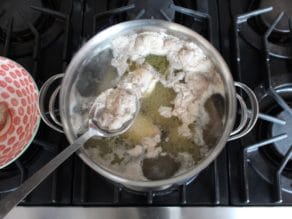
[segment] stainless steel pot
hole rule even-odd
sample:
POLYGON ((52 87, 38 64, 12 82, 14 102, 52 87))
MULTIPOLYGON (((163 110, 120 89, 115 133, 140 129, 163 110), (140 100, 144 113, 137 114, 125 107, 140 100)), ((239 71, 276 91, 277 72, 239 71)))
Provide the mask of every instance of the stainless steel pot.
POLYGON ((181 25, 160 20, 137 20, 118 24, 107 29, 96 35, 83 46, 74 57, 67 69, 65 74, 56 75, 49 79, 43 86, 40 93, 40 108, 43 120, 51 127, 56 130, 62 132, 62 127, 70 143, 76 138, 70 120, 70 95, 73 85, 86 66, 90 65, 98 53, 109 47, 111 41, 115 38, 122 35, 147 31, 155 32, 164 32, 175 36, 181 39, 194 42, 204 51, 214 64, 218 72, 221 76, 225 87, 226 117, 223 134, 217 143, 205 158, 191 170, 184 174, 163 180, 151 181, 135 181, 119 176, 97 164, 90 159, 83 148, 78 151, 78 154, 83 161, 98 173, 111 180, 132 189, 141 191, 158 190, 162 190, 174 185, 184 183, 196 176, 214 160, 224 147, 227 141, 236 139, 242 137, 252 129, 256 122, 258 115, 258 102, 253 92, 245 85, 241 83, 233 81, 231 74, 225 62, 221 56, 211 44, 201 36, 195 32, 181 25), (63 77, 62 84, 53 93, 49 102, 49 109, 51 120, 46 117, 44 106, 44 101, 48 88, 54 81, 63 77), (235 87, 237 87, 247 94, 250 103, 252 114, 248 113, 247 106, 240 95, 236 94, 235 87), (54 107, 57 94, 61 89, 59 102, 61 121, 60 123, 54 113, 54 107), (232 131, 235 122, 236 114, 237 98, 240 108, 240 113, 241 118, 239 124, 236 129, 232 131), (51 123, 52 119, 56 124, 51 123))

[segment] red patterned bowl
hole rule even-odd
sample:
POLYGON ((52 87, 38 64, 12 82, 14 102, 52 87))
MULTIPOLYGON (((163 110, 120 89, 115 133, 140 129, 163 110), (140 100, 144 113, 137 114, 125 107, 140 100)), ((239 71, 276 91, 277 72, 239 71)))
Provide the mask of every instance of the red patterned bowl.
POLYGON ((0 56, 0 103, 8 108, 8 111, 5 125, 0 129, 0 169, 8 165, 15 160, 28 148, 36 133, 40 122, 40 117, 38 99, 39 91, 33 79, 27 71, 19 64, 9 59, 0 56))

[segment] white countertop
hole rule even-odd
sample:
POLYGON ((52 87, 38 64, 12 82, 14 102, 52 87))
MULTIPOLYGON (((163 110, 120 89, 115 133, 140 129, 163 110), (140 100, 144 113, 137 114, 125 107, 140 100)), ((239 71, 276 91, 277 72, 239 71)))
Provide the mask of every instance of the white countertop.
POLYGON ((292 218, 292 207, 275 207, 15 207, 4 219, 64 219, 70 218, 71 219, 79 218, 86 219, 110 219, 123 218, 127 219, 138 218, 147 219, 151 218, 160 219, 175 219, 184 218, 212 219, 227 219, 231 218, 242 219, 250 219, 254 218, 261 219, 275 219, 292 218))

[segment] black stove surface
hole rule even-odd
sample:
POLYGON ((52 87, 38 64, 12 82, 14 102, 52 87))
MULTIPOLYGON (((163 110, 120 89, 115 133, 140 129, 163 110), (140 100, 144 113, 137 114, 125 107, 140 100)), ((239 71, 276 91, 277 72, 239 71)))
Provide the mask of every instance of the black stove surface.
MULTIPOLYGON (((1 1, 0 6, 0 50, 1 56, 9 57, 24 66, 31 74, 34 78, 39 88, 51 76, 58 73, 63 72, 71 58, 73 53, 79 45, 81 29, 81 25, 79 17, 75 17, 82 7, 78 1, 74 2, 70 0, 58 1, 51 0, 47 1, 36 0, 34 1, 1 1), (73 30, 72 23, 76 24, 73 30), (13 9, 13 13, 8 12, 13 9)), ((26 179, 55 156, 68 145, 66 138, 63 134, 58 133, 49 128, 43 123, 41 123, 38 133, 30 146, 24 154, 15 162, 0 171, 0 198, 9 192, 14 190, 26 179)), ((73 159, 68 159, 65 163, 30 194, 21 204, 24 205, 70 205, 72 198, 72 186, 73 174, 72 169, 73 163, 73 159)))
POLYGON ((291 78, 291 55, 292 49, 291 26, 289 26, 289 20, 291 16, 290 7, 282 1, 263 0, 257 1, 246 1, 237 2, 233 1, 221 1, 220 5, 229 4, 229 7, 222 7, 221 29, 222 39, 228 38, 223 46, 222 52, 229 63, 233 72, 234 79, 245 83, 253 89, 259 101, 260 111, 260 117, 256 125, 249 134, 237 141, 232 142, 227 145, 228 153, 230 200, 230 205, 292 205, 292 199, 291 150, 291 115, 291 78))
MULTIPOLYGON (((242 139, 228 143, 218 158, 192 181, 184 185, 157 193, 136 193, 109 181, 84 164, 77 155, 71 157, 25 199, 20 205, 59 206, 172 206, 261 205, 292 204, 292 184, 290 156, 292 152, 289 145, 280 141, 274 144, 267 144, 266 140, 271 139, 275 141, 288 139, 289 121, 283 127, 283 120, 289 120, 290 114, 286 115, 285 104, 276 104, 274 98, 279 96, 289 103, 291 90, 289 86, 290 80, 292 46, 288 19, 283 15, 281 23, 277 24, 266 42, 263 37, 279 14, 269 16, 255 17, 245 20, 246 13, 260 9, 272 1, 253 1, 203 0, 189 1, 185 0, 147 1, 132 0, 128 1, 106 0, 97 1, 91 0, 73 0, 51 1, 33 0, 16 6, 18 1, 4 1, 0 3, 0 55, 11 58, 23 65, 32 75, 40 88, 50 76, 63 72, 74 54, 88 39, 105 28, 120 22, 135 19, 163 19, 182 24, 203 35, 219 50, 232 70, 234 79, 245 83, 255 90, 261 103, 261 113, 274 119, 274 124, 261 119, 249 135, 242 139), (261 164, 257 164, 259 160, 264 160, 261 164), (8 12, 12 7, 13 13, 8 12), (280 187, 287 191, 281 191, 280 187)), ((17 161, 0 171, 0 198, 17 187, 23 181, 68 145, 65 135, 58 133, 42 123, 35 139, 30 147, 17 161)), ((267 13, 273 11, 268 8, 263 10, 267 13)))

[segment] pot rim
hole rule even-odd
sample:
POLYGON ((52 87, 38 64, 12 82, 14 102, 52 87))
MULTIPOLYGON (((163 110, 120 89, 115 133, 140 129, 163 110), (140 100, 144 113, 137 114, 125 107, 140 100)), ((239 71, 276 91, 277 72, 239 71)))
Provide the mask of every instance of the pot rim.
POLYGON ((177 32, 188 36, 196 40, 202 50, 207 53, 208 57, 212 59, 213 62, 222 76, 225 88, 227 105, 226 120, 223 134, 217 144, 213 149, 209 151, 208 155, 204 158, 192 169, 180 175, 169 178, 168 179, 151 181, 143 181, 133 180, 116 175, 105 168, 97 164, 92 160, 91 160, 82 147, 78 152, 79 157, 89 166, 94 170, 103 176, 115 182, 134 187, 142 187, 150 189, 163 187, 174 184, 178 184, 187 180, 198 174, 210 164, 217 157, 224 147, 227 142, 235 121, 236 101, 234 83, 229 69, 224 60, 214 47, 207 40, 197 33, 190 29, 182 25, 162 20, 158 20, 152 19, 150 20, 143 19, 124 22, 114 25, 102 31, 89 40, 77 53, 73 58, 68 67, 61 85, 60 100, 61 119, 66 136, 71 143, 74 141, 74 136, 70 126, 68 109, 66 109, 66 102, 69 100, 68 95, 68 90, 72 81, 73 74, 80 64, 95 46, 107 39, 110 36, 117 35, 124 30, 127 29, 135 30, 135 28, 146 27, 162 28, 166 30, 176 31, 177 32))

